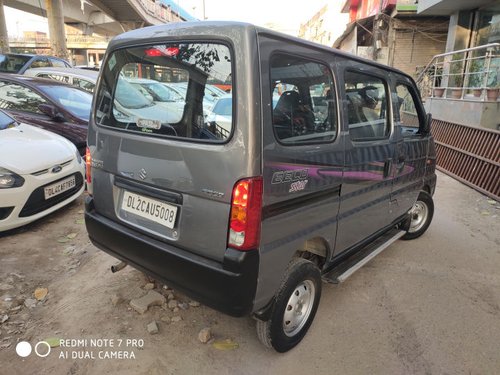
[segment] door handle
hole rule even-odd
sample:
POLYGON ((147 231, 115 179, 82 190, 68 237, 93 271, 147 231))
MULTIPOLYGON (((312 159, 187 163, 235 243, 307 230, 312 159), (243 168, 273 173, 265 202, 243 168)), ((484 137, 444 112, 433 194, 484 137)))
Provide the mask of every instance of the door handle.
POLYGON ((398 174, 399 173, 402 171, 403 167, 404 169, 406 159, 405 156, 399 156, 397 160, 396 169, 398 174))
POLYGON ((392 159, 387 159, 384 164, 383 177, 386 178, 389 176, 392 168, 392 159))

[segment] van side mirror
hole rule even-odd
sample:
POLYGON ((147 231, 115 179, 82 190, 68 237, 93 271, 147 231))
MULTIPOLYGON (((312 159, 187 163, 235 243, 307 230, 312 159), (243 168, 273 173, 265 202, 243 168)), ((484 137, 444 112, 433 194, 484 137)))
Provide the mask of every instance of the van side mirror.
POLYGON ((422 134, 428 134, 431 132, 432 114, 430 113, 428 113, 426 117, 424 125, 422 130, 422 134))
POLYGON ((58 110, 55 106, 48 104, 41 104, 37 107, 41 112, 45 114, 55 121, 60 122, 66 121, 64 117, 58 110))

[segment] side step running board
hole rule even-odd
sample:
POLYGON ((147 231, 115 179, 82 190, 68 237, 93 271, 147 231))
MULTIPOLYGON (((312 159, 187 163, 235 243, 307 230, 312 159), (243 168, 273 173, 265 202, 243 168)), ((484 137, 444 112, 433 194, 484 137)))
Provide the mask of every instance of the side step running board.
POLYGON ((406 234, 406 232, 399 229, 394 229, 381 236, 361 250, 357 252, 334 268, 322 276, 327 281, 333 283, 341 283, 354 273, 397 240, 406 234))

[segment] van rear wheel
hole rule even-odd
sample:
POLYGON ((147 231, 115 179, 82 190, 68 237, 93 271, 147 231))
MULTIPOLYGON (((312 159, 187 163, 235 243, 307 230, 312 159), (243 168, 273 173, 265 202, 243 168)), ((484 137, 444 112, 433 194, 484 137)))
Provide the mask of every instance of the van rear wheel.
POLYGON ((278 352, 285 352, 296 346, 303 338, 307 332, 315 316, 319 303, 321 292, 321 278, 319 270, 313 263, 301 258, 296 258, 291 262, 286 271, 283 283, 275 297, 274 304, 270 315, 270 319, 266 321, 257 320, 257 330, 258 336, 261 342, 268 347, 273 348, 278 352))
POLYGON ((409 228, 407 232, 402 238, 404 240, 409 240, 417 238, 421 236, 427 229, 431 223, 434 211, 434 206, 432 197, 428 192, 422 191, 419 195, 414 205, 410 211, 410 221, 409 228))

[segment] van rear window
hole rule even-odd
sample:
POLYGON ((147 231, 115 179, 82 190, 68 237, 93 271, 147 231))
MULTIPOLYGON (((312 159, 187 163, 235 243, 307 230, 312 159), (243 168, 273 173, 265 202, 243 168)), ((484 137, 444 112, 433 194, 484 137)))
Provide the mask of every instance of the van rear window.
POLYGON ((102 78, 97 92, 95 121, 99 125, 110 126, 121 130, 141 133, 146 135, 185 138, 210 142, 224 142, 231 136, 233 124, 232 75, 231 52, 227 46, 216 43, 165 43, 120 49, 111 54, 102 69, 102 78))

